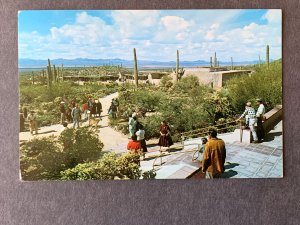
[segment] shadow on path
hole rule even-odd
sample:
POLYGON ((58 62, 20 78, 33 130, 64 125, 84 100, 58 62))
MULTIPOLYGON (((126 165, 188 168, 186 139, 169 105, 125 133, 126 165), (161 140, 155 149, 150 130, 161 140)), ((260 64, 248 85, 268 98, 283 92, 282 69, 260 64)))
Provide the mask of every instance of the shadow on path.
POLYGON ((240 165, 241 164, 228 162, 227 161, 227 165, 225 165, 225 170, 234 168, 235 167, 240 165))
POLYGON ((239 173, 233 170, 227 170, 229 171, 225 171, 222 175, 222 178, 230 178, 238 174, 239 173))
POLYGON ((282 132, 275 132, 273 133, 269 133, 265 136, 264 141, 265 142, 269 142, 274 140, 276 136, 281 136, 282 134, 282 132))

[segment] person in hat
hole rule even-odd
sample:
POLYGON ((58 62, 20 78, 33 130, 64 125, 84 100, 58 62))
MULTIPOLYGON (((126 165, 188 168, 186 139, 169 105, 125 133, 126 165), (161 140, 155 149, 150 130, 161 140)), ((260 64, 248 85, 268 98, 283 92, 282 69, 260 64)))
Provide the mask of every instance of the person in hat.
POLYGON ((27 118, 30 124, 30 132, 33 136, 33 132, 35 131, 35 134, 38 134, 38 130, 37 119, 36 121, 37 117, 35 113, 36 112, 32 110, 28 115, 28 117, 27 118))
POLYGON ((264 140, 265 132, 263 126, 263 120, 265 112, 265 107, 263 103, 262 99, 256 99, 258 108, 256 113, 257 123, 257 133, 258 139, 260 142, 263 138, 264 140))
POLYGON ((239 118, 238 120, 239 120, 245 117, 247 127, 248 125, 252 134, 253 139, 253 143, 258 143, 258 139, 256 131, 255 126, 257 122, 255 109, 252 107, 251 106, 251 102, 247 102, 245 107, 245 111, 243 113, 239 118))

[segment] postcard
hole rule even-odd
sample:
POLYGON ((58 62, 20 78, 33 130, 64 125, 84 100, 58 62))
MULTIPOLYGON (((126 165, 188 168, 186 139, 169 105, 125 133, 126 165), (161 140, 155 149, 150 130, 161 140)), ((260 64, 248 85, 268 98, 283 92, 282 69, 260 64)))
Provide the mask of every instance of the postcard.
POLYGON ((282 13, 280 9, 222 9, 216 10, 26 10, 18 12, 18 27, 19 105, 20 127, 19 137, 20 177, 21 181, 56 180, 108 180, 156 179, 283 178, 282 51, 282 13))

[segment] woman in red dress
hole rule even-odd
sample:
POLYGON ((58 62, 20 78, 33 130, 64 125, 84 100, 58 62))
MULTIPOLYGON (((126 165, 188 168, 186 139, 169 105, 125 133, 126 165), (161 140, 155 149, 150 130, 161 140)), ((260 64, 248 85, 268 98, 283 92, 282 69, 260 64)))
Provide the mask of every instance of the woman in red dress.
POLYGON ((158 143, 160 147, 169 147, 174 144, 173 143, 170 132, 170 128, 168 124, 167 125, 166 121, 162 121, 164 122, 161 122, 160 129, 160 136, 159 143, 158 143))

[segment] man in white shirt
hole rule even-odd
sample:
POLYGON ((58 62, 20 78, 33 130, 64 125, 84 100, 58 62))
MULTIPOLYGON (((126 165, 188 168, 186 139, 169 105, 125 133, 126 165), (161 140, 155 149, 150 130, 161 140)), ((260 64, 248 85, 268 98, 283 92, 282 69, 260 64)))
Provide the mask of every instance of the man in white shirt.
POLYGON ((246 105, 244 113, 241 115, 239 119, 243 118, 244 116, 246 119, 246 123, 249 127, 251 131, 253 139, 253 143, 258 143, 258 139, 255 127, 255 125, 257 122, 255 111, 256 110, 252 107, 251 106, 251 102, 247 102, 246 105))
POLYGON ((258 140, 260 141, 264 138, 265 134, 263 126, 263 119, 265 112, 265 107, 261 99, 257 99, 257 105, 258 107, 256 115, 257 121, 257 132, 258 140))
POLYGON ((147 148, 145 138, 145 131, 143 125, 139 123, 137 127, 138 127, 138 131, 135 133, 137 137, 137 142, 138 140, 141 144, 141 148, 142 146, 143 153, 147 152, 147 148))

